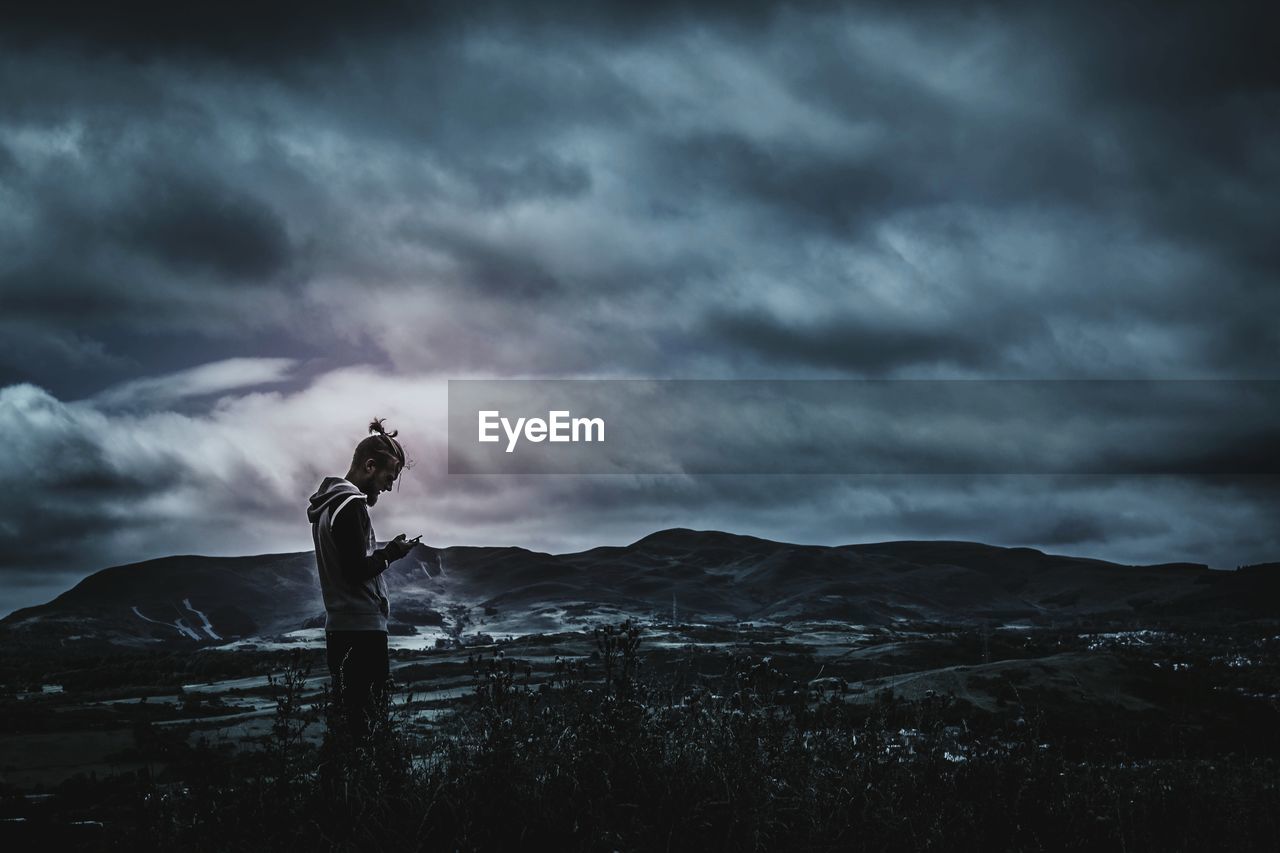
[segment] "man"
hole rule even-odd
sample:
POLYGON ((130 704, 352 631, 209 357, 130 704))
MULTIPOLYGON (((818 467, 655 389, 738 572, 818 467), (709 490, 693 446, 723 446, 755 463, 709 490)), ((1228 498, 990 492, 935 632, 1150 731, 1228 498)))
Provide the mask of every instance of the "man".
POLYGON ((321 589, 326 611, 327 660, 334 694, 347 733, 357 741, 368 736, 373 713, 385 696, 389 674, 387 635, 389 604, 383 572, 414 547, 402 533, 379 550, 367 508, 376 504, 382 491, 389 491, 405 464, 404 450, 395 438, 399 431, 387 433, 380 418, 370 423, 370 435, 357 444, 346 478, 326 477, 311 497, 307 516, 311 522, 321 589))

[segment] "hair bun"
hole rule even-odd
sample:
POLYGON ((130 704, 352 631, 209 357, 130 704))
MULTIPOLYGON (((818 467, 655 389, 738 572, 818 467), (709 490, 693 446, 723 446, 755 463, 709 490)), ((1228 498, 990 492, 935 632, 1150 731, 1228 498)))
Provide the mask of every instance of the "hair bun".
POLYGON ((398 430, 388 433, 383 425, 385 418, 374 418, 369 426, 370 432, 379 434, 388 438, 395 438, 398 434, 398 430))

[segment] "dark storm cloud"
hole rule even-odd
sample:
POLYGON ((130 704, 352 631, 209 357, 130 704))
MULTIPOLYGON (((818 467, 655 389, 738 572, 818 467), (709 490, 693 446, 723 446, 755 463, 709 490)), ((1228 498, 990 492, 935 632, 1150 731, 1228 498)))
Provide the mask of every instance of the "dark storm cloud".
POLYGON ((401 28, 421 24, 427 17, 426 4, 392 1, 373 5, 342 0, 313 0, 309 2, 252 3, 239 0, 180 8, 160 0, 133 0, 109 5, 79 0, 25 6, 6 16, 7 41, 19 47, 48 44, 71 46, 91 53, 116 52, 138 60, 183 53, 242 61, 273 62, 294 52, 328 50, 345 38, 390 34, 401 28))
POLYGON ((832 43, 815 66, 788 69, 795 96, 820 102, 824 108, 853 122, 873 121, 883 131, 876 140, 851 150, 788 139, 762 141, 731 133, 703 133, 672 139, 663 158, 681 179, 727 202, 757 205, 783 233, 824 230, 837 239, 863 240, 867 230, 895 211, 956 201, 976 205, 1062 204, 1081 207, 1105 201, 1108 167, 1080 138, 1076 130, 1056 116, 986 124, 975 121, 962 102, 946 101, 920 81, 896 76, 877 81, 875 70, 856 78, 840 60, 840 48, 832 43))
MULTIPOLYGON (((87 83, 115 96, 81 102, 60 118, 45 109, 28 121, 0 121, 13 165, 0 189, 0 302, 5 308, 0 325, 20 345, 0 347, 0 371, 8 381, 35 381, 76 394, 98 389, 119 379, 217 359, 227 346, 239 346, 283 315, 304 248, 294 244, 271 199, 285 184, 263 194, 262 186, 219 170, 211 121, 131 102, 113 69, 87 83), (161 339, 176 333, 184 337, 179 364, 161 339), (258 288, 257 296, 245 296, 245 287, 258 288)), ((24 90, 29 99, 33 88, 57 95, 68 72, 56 67, 24 90)), ((0 65, 0 80, 18 88, 13 58, 0 65)), ((248 352, 272 345, 260 340, 248 352)))
MULTIPOLYGON (((1258 260, 1274 270, 1274 245, 1265 224, 1278 167, 1273 155, 1280 131, 1275 111, 1280 65, 1261 24, 1261 8, 1253 4, 1135 4, 1064 8, 1055 4, 1018 5, 960 22, 963 35, 1002 34, 1011 44, 979 58, 998 64, 974 80, 963 98, 948 97, 908 75, 874 68, 851 75, 836 51, 817 49, 800 58, 788 77, 829 108, 848 116, 874 115, 894 131, 895 152, 881 162, 898 177, 921 182, 930 193, 983 203, 1066 202, 1084 206, 1081 215, 1135 214, 1150 229, 1195 242, 1234 262, 1258 260), (1019 76, 1044 78, 1044 108, 1015 115, 988 101, 1025 84, 1019 76)), ((946 38, 936 17, 918 16, 923 44, 947 54, 958 41, 946 38)), ((964 85, 964 68, 952 83, 964 85)))
MULTIPOLYGON (((1249 257, 1266 258, 1268 196, 1221 187, 1223 177, 1266 168, 1257 132, 1275 129, 1248 104, 1267 78, 1251 38, 1233 72, 1222 46, 1199 46, 1188 8, 1177 6, 1126 35, 1144 16, 1113 20, 1106 8, 1069 14, 1049 5, 872 6, 674 3, 580 8, 518 4, 396 6, 363 14, 344 4, 251 13, 234 5, 193 22, 147 4, 136 28, 91 9, 80 17, 29 11, 17 27, 32 64, 67 58, 56 45, 78 44, 108 97, 79 109, 91 117, 82 155, 102 169, 138 172, 131 148, 173 177, 184 158, 200 169, 176 188, 139 193, 140 208, 116 221, 121 200, 87 211, 82 197, 54 210, 63 238, 48 255, 84 258, 60 276, 88 299, 116 298, 96 268, 119 261, 65 250, 114 233, 121 246, 182 272, 196 270, 234 281, 274 281, 305 244, 316 263, 290 280, 330 275, 415 286, 448 283, 487 297, 537 298, 564 316, 607 328, 622 321, 654 342, 621 360, 638 372, 682 370, 665 353, 699 349, 728 371, 740 352, 776 357, 778 364, 856 370, 869 361, 885 375, 925 364, 1008 372, 1089 368, 1086 358, 1051 350, 1070 323, 1098 329, 1137 314, 1221 371, 1259 360, 1242 338, 1276 343, 1254 314, 1225 307, 1204 327, 1204 279, 1246 293, 1259 276, 1247 274, 1249 257), (814 261, 836 252, 893 257, 886 226, 938 247, 955 246, 972 258, 964 269, 904 268, 938 307, 927 323, 883 316, 875 300, 866 302, 868 353, 852 352, 829 318, 769 317, 770 305, 715 304, 747 269, 808 293, 818 307, 859 286, 814 261), (1001 228, 1020 227, 1046 210, 1123 238, 1108 248, 1074 247, 1109 263, 1107 270, 1060 268, 1039 281, 1021 281, 1016 256, 996 268, 981 261, 1003 251, 1001 228), (654 311, 597 318, 593 296, 616 289, 681 287, 693 279, 708 297, 683 316, 711 311, 712 339, 672 342, 672 325, 654 311), (1193 247, 1200 268, 1163 277, 1124 265, 1170 240, 1193 247), (637 244, 586 271, 577 268, 598 242, 574 221, 594 216, 637 244), (572 211, 576 220, 534 219, 526 237, 491 228, 522 206, 572 211), (1145 74, 1187 92, 1194 106, 1154 98, 1123 81, 1145 74), (279 140, 294 127, 300 139, 341 140, 342 147, 308 162, 279 140), (1206 65, 1205 77, 1161 71, 1185 42, 1206 65), (1222 138, 1231 158, 1197 159, 1193 137, 1222 138), (731 332, 757 310, 767 351, 731 332), (269 51, 273 66, 294 68, 282 81, 260 77, 254 58, 269 51), (416 208, 406 228, 403 217, 371 218, 381 209, 416 208), (97 46, 155 59, 136 67, 97 46), (672 215, 687 218, 684 233, 660 231, 672 215), (975 230, 965 211, 996 217, 975 230), (1221 119, 1217 133, 1197 130, 1205 117, 1221 119), (188 75, 215 58, 214 71, 188 75)), ((526 358, 493 362, 586 368, 545 340, 529 340, 526 358)), ((1247 15, 1231 9, 1215 14, 1209 41, 1243 31, 1247 15)), ((80 97, 54 77, 39 83, 64 100, 80 97)), ((143 292, 169 293, 171 286, 144 283, 143 292)), ((198 298, 178 310, 204 311, 198 298)), ((1129 344, 1140 359, 1146 339, 1129 344)))
POLYGON ((0 143, 0 181, 3 181, 18 171, 18 163, 16 158, 8 148, 4 145, 0 143))
POLYGON ((136 173, 128 168, 102 176, 98 169, 111 169, 110 162, 92 163, 84 177, 96 182, 92 193, 77 192, 76 184, 47 173, 28 177, 19 190, 31 198, 28 227, 10 234, 8 259, 0 264, 0 285, 9 310, 33 318, 79 317, 87 324, 121 320, 146 305, 149 321, 157 319, 157 307, 165 304, 184 314, 192 308, 183 294, 202 281, 215 287, 267 283, 287 269, 294 256, 283 222, 268 206, 249 194, 192 172, 159 171, 141 166, 136 173))
MULTIPOLYGON (((32 195, 35 222, 26 236, 37 238, 14 247, 28 268, 26 278, 37 279, 42 268, 76 264, 89 278, 97 260, 105 273, 125 259, 161 263, 173 274, 208 273, 232 283, 264 283, 285 269, 294 256, 283 221, 265 202, 208 174, 177 164, 180 148, 174 145, 161 153, 174 161, 158 168, 143 160, 126 162, 123 169, 109 158, 88 154, 89 162, 82 169, 97 185, 91 195, 50 171, 30 176, 18 189, 32 195)), ((73 271, 56 290, 71 286, 88 300, 104 294, 100 279, 77 283, 73 271)))
POLYGON ((547 153, 534 152, 513 163, 460 162, 459 169, 467 178, 482 204, 501 208, 519 200, 547 198, 572 198, 580 196, 589 190, 591 183, 590 174, 582 165, 547 153))
POLYGON ((262 281, 285 269, 291 258, 291 249, 283 221, 265 203, 251 196, 214 185, 199 183, 181 175, 149 175, 138 187, 128 208, 119 212, 118 219, 109 226, 127 244, 144 253, 158 258, 179 273, 206 269, 232 281, 262 281))
POLYGON ((1266 8, 1245 0, 1217 3, 1210 9, 1192 0, 1168 3, 1102 4, 1098 14, 1035 14, 1032 19, 1041 34, 1061 38, 1065 29, 1067 39, 1088 69, 1089 96, 1101 100, 1139 100, 1177 110, 1185 107, 1188 99, 1203 102, 1218 101, 1224 93, 1271 93, 1280 77, 1280 62, 1266 26, 1266 8))
MULTIPOLYGON (((7 11, 0 43, 0 322, 1 439, 35 457, 60 447, 84 469, 51 471, 44 497, 0 503, 0 532, 13 578, 38 565, 92 567, 178 551, 303 549, 294 500, 326 466, 316 456, 369 393, 400 401, 427 376, 881 377, 1273 377, 1280 349, 1275 223, 1280 217, 1280 70, 1259 6, 1235 3, 672 3, 406 3, 38 4, 7 11), (51 446, 21 444, 63 417, 75 427, 51 446), (178 448, 163 459, 139 447, 178 448), (350 377, 342 366, 377 365, 350 377)), ((1275 557, 1274 487, 1185 478, 817 478, 441 479, 427 495, 406 491, 404 524, 426 517, 462 544, 503 543, 550 549, 630 541, 662 526, 713 527, 827 545, 878 538, 953 538, 1071 549, 1133 562, 1199 558, 1220 566, 1275 557)), ((1223 457, 1151 438, 1148 457, 1118 461, 1155 470, 1237 470, 1275 440, 1242 429, 1238 451, 1223 457)), ((5 471, 10 480, 40 484, 41 471, 5 471)))
POLYGON ((1268 191, 1280 177, 1280 163, 1270 154, 1280 142, 1280 122, 1277 117, 1280 59, 1264 26, 1265 8, 1253 3, 1198 4, 1187 3, 1107 6, 1100 21, 1086 15, 1039 15, 1029 19, 1029 28, 1040 40, 1062 42, 1078 62, 1068 96, 1084 110, 1083 116, 1105 119, 1121 139, 1128 136, 1126 186, 1116 187, 1129 202, 1137 202, 1150 226, 1194 243, 1219 256, 1242 274, 1273 274, 1280 257, 1265 219, 1273 212, 1274 194, 1268 191))
POLYGON ((7 270, 0 276, 0 288, 3 288, 6 310, 25 319, 60 321, 78 316, 112 310, 120 304, 119 294, 112 294, 109 281, 100 279, 85 271, 74 267, 61 269, 51 260, 42 259, 38 263, 7 270), (50 299, 51 292, 61 294, 62 300, 50 299))
MULTIPOLYGON (((738 348, 753 351, 765 360, 838 369, 858 374, 877 375, 891 368, 915 365, 949 365, 964 368, 979 368, 996 364, 1000 352, 987 340, 980 339, 963 327, 929 327, 925 325, 888 325, 854 317, 830 317, 800 325, 787 323, 766 312, 731 312, 714 310, 706 318, 706 332, 738 348)), ((1007 344, 1018 343, 1019 338, 1034 331, 1035 327, 1009 323, 1006 327, 1015 333, 1005 338, 1007 344)))
POLYGON ((876 221, 888 209, 921 201, 917 190, 876 158, 861 162, 842 153, 809 151, 784 144, 769 146, 738 136, 723 133, 682 138, 667 157, 699 191, 734 201, 759 204, 783 220, 785 231, 806 230, 815 226, 842 236, 856 236, 867 223, 876 221))
POLYGON ((71 416, 65 406, 27 386, 17 386, 0 391, 0 429, 4 430, 12 455, 1 470, 9 482, 40 485, 22 492, 19 499, 5 502, 5 524, 0 525, 0 550, 9 566, 64 565, 83 557, 86 544, 127 531, 137 520, 119 510, 174 487, 181 478, 182 469, 174 465, 175 459, 164 446, 152 447, 148 464, 129 467, 120 465, 106 446, 107 438, 99 433, 103 421, 89 413, 80 417, 71 416))
POLYGON ((562 288, 561 282, 540 262, 499 242, 486 240, 454 226, 416 223, 404 223, 397 231, 420 247, 443 253, 449 257, 462 286, 473 293, 518 300, 543 298, 553 295, 562 288))
MULTIPOLYGON (((430 3, 390 0, 373 5, 353 0, 287 0, 266 4, 237 0, 181 9, 160 0, 128 0, 108 6, 83 0, 69 0, 25 7, 6 16, 8 38, 20 47, 46 43, 69 45, 92 52, 116 51, 135 60, 184 54, 266 64, 286 62, 296 54, 324 53, 349 43, 412 32, 445 35, 476 26, 533 31, 571 27, 598 35, 634 36, 658 28, 708 21, 763 24, 778 13, 779 4, 762 0, 732 0, 728 2, 698 2, 694 0, 655 0, 643 4, 618 0, 585 4, 565 0, 537 3, 516 3, 487 0, 435 0, 430 3)), ((839 3, 816 0, 793 0, 788 7, 811 9, 838 7, 839 3)))

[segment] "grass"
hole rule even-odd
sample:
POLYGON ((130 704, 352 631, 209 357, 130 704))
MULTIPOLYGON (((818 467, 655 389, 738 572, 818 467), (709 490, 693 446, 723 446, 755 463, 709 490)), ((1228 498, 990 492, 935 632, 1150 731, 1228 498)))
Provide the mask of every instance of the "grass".
POLYGON ((196 745, 143 724, 138 739, 167 770, 99 783, 81 779, 63 786, 55 812, 25 829, 94 848, 217 850, 505 850, 541 846, 559 850, 1280 850, 1280 793, 1275 756, 1238 750, 1201 752, 1151 744, 1126 728, 1066 733, 1053 722, 1053 710, 1025 700, 1011 684, 1008 715, 978 715, 945 695, 907 702, 886 692, 870 705, 845 704, 836 692, 817 697, 799 689, 769 658, 738 657, 715 689, 677 687, 670 678, 646 677, 636 626, 625 623, 598 630, 594 661, 561 664, 537 690, 521 682, 522 663, 496 653, 475 663, 471 701, 432 730, 416 735, 402 706, 384 706, 372 739, 351 751, 329 733, 318 747, 304 733, 326 719, 328 703, 306 704, 300 698, 307 671, 300 658, 275 682, 277 712, 272 731, 258 750, 237 753, 196 745), (70 825, 75 820, 102 820, 103 826, 70 825))

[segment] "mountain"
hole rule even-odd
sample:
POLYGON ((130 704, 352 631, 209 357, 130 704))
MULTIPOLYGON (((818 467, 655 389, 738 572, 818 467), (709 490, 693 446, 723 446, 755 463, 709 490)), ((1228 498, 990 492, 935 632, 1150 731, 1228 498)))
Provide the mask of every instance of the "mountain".
MULTIPOLYGON (((554 555, 513 547, 417 547, 388 571, 394 633, 484 631, 494 634, 554 631, 607 618, 667 616, 675 606, 682 621, 828 621, 872 625, 902 621, 1058 623, 1087 618, 1168 617, 1217 620, 1276 616, 1280 570, 1274 563, 1229 573, 1185 563, 1137 566, 959 541, 905 541, 828 547, 782 543, 749 536, 677 528, 656 532, 629 545, 554 555)), ((240 638, 267 637, 324 624, 313 553, 306 552, 230 558, 174 556, 101 570, 45 605, 18 610, 0 622, 11 640, 220 643, 240 638)))

